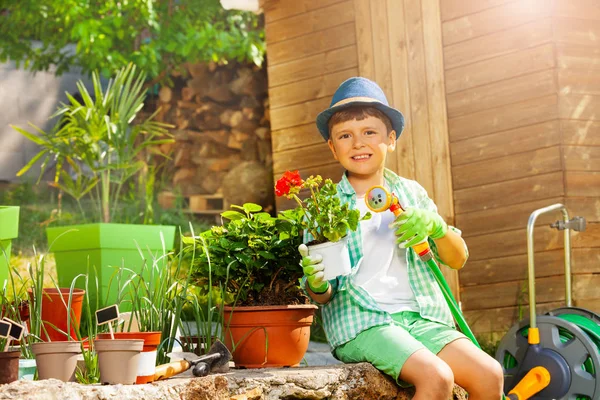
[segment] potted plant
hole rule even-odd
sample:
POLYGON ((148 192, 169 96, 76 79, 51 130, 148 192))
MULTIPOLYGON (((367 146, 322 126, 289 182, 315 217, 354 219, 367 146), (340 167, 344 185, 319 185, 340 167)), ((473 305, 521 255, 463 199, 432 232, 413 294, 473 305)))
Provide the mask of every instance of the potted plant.
POLYGON ((347 245, 347 234, 349 230, 354 231, 358 228, 359 222, 371 218, 371 213, 367 214, 361 218, 359 209, 350 209, 348 204, 342 204, 337 193, 337 186, 329 179, 323 180, 320 175, 310 177, 305 180, 301 179, 300 175, 297 170, 292 172, 288 171, 276 182, 275 191, 277 196, 285 196, 296 201, 298 205, 295 209, 282 212, 281 217, 297 225, 311 240, 307 242, 309 253, 320 254, 323 258, 323 263, 326 267, 324 273, 327 280, 333 279, 337 276, 350 274, 351 267, 347 245), (302 189, 309 190, 309 195, 303 201, 298 195, 302 189))
POLYGON ((15 206, 0 206, 0 284, 9 278, 9 271, 11 248, 11 244, 12 240, 18 237, 19 217, 19 212, 20 208, 15 206))
POLYGON ((195 257, 191 264, 192 276, 196 285, 220 289, 223 293, 219 299, 226 299, 231 295, 235 297, 234 303, 222 306, 223 333, 226 345, 231 349, 235 365, 249 368, 290 366, 299 364, 307 349, 313 316, 316 306, 308 304, 299 286, 302 270, 299 265, 300 259, 297 248, 301 241, 297 226, 283 219, 272 217, 256 204, 248 203, 241 206, 232 205, 232 210, 220 214, 228 221, 222 226, 215 226, 194 238, 184 238, 184 252, 195 252, 195 257))
MULTIPOLYGON (((114 271, 110 268, 124 266, 133 271, 140 272, 142 265, 137 246, 159 254, 164 254, 173 247, 176 227, 112 223, 120 208, 119 200, 123 189, 132 182, 133 177, 149 169, 144 158, 154 157, 152 150, 156 145, 174 142, 167 130, 170 126, 153 120, 156 113, 144 120, 138 121, 138 113, 142 110, 146 95, 145 84, 145 74, 136 72, 136 67, 130 64, 122 69, 104 87, 98 73, 93 73, 93 93, 89 92, 81 80, 77 84, 81 100, 67 93, 69 103, 62 106, 53 117, 61 116, 60 122, 52 130, 45 132, 36 127, 37 135, 15 126, 17 131, 42 148, 17 175, 22 175, 41 159, 43 173, 50 158, 54 159, 56 172, 53 185, 72 197, 78 205, 85 220, 93 222, 88 224, 47 228, 48 240, 55 255, 59 287, 67 287, 75 276, 85 271, 87 266, 96 267, 99 280, 100 298, 108 303, 114 303, 117 296, 116 289, 105 294, 114 271)), ((88 293, 94 305, 97 293, 88 293)), ((153 185, 144 185, 148 191, 153 185)))

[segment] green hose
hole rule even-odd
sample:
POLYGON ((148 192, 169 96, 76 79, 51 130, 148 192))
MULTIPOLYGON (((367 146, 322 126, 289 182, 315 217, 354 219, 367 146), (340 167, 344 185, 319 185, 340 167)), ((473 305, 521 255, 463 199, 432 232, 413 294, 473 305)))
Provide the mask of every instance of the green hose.
POLYGON ((430 256, 424 260, 431 269, 449 307, 451 312, 457 323, 462 333, 466 336, 479 348, 481 348, 474 335, 461 312, 443 275, 430 252, 430 256))

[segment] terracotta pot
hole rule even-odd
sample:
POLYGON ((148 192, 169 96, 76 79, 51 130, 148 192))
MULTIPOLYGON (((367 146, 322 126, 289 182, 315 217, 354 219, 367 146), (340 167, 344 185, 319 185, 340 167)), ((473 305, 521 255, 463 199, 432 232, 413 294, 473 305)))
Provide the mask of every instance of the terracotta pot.
MULTIPOLYGON (((157 354, 157 349, 161 342, 161 338, 162 332, 118 332, 113 334, 115 339, 138 339, 143 340, 143 348, 139 358, 139 363, 137 373, 136 385, 137 384, 151 383, 154 379, 157 354)), ((99 339, 111 339, 110 333, 102 333, 97 335, 99 339)))
POLYGON ((232 353, 236 367, 257 368, 294 366, 300 363, 308 347, 311 326, 314 313, 317 307, 313 305, 290 305, 284 306, 224 307, 224 329, 225 343, 232 353), (266 340, 268 336, 268 348, 265 354, 266 340))
MULTIPOLYGON (((41 333, 41 339, 44 341, 66 341, 70 339, 67 336, 59 331, 67 332, 68 313, 67 310, 70 289, 66 288, 54 289, 56 288, 42 288, 42 305, 41 318, 44 323, 41 333)), ((71 339, 76 337, 76 327, 80 325, 83 301, 85 291, 81 289, 73 289, 71 308, 72 308, 70 333, 71 339)), ((30 288, 28 291, 30 298, 33 298, 33 293, 30 288)))
POLYGON ((98 359, 100 372, 100 382, 104 384, 135 384, 137 376, 140 354, 144 345, 144 340, 114 339, 96 339, 94 342, 95 349, 98 355, 98 359))
POLYGON ((11 351, 7 352, 0 352, 0 384, 5 384, 10 383, 18 379, 19 367, 19 359, 21 352, 19 351, 11 351))
POLYGON ((32 344, 32 352, 35 354, 39 380, 48 379, 57 379, 66 382, 75 380, 75 373, 78 355, 81 353, 81 342, 73 341, 60 341, 58 342, 45 342, 32 344))

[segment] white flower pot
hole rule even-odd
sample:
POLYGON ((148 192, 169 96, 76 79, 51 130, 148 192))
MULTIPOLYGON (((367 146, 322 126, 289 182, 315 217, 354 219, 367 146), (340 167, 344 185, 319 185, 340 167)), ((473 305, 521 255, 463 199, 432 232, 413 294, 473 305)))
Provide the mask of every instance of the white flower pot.
POLYGON ((320 244, 308 246, 309 251, 309 255, 320 254, 323 258, 325 280, 330 280, 340 276, 348 275, 351 271, 351 264, 349 256, 347 241, 347 237, 344 238, 336 242, 328 242, 320 244))

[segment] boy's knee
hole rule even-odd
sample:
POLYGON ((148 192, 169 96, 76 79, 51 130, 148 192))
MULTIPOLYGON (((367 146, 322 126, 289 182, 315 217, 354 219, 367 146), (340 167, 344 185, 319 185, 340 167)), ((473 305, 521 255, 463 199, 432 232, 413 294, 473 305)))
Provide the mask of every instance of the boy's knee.
MULTIPOLYGON (((450 367, 444 362, 440 362, 429 366, 427 373, 423 373, 423 384, 432 388, 438 393, 451 393, 454 385, 454 376, 450 367)), ((416 389, 419 389, 418 384, 416 389)))
MULTIPOLYGON (((480 371, 478 378, 473 381, 473 386, 471 392, 483 395, 492 396, 503 391, 504 377, 504 372, 500 364, 495 360, 490 358, 480 371)), ((493 399, 497 397, 489 397, 493 399)))

